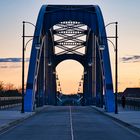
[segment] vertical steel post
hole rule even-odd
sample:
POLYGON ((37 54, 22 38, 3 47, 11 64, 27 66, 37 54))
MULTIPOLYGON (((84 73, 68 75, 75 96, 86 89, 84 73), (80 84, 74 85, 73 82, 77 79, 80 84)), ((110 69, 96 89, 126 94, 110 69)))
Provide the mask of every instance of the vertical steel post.
POLYGON ((93 52, 92 55, 92 64, 93 62, 92 71, 92 85, 93 83, 92 91, 94 94, 94 100, 96 97, 96 106, 98 106, 98 96, 97 98, 98 94, 97 96, 98 93, 96 91, 96 83, 97 85, 96 80, 96 73, 97 75, 96 70, 96 51, 97 45, 96 47, 97 43, 97 37, 94 33, 94 47, 92 51, 93 52))
POLYGON ((118 39, 117 41, 118 37, 118 22, 115 23, 115 29, 116 27, 115 32, 115 44, 116 48, 115 49, 115 55, 116 53, 115 58, 115 114, 118 114, 118 106, 117 101, 118 87, 118 39))
POLYGON ((23 20, 23 37, 22 35, 23 39, 22 54, 22 104, 21 113, 24 113, 24 55, 25 51, 24 53, 25 49, 24 46, 25 48, 25 23, 23 20))

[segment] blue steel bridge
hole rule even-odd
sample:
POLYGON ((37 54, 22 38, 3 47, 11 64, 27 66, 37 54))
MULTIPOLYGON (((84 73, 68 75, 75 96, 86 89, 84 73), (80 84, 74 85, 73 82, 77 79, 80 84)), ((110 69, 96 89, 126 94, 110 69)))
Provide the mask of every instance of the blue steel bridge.
POLYGON ((84 69, 83 80, 83 95, 81 99, 80 96, 78 100, 81 100, 81 104, 86 106, 93 105, 102 106, 104 101, 106 111, 110 112, 114 112, 115 106, 114 102, 114 98, 112 78, 109 53, 106 33, 105 29, 104 20, 99 6, 95 5, 43 5, 41 8, 37 19, 32 46, 28 74, 26 91, 24 99, 24 107, 26 112, 30 112, 34 110, 35 104, 38 106, 49 105, 59 105, 57 100, 61 100, 57 93, 57 83, 56 68, 59 63, 65 60, 71 59, 77 61, 82 65, 84 69), (104 45, 104 50, 101 49, 101 45, 104 45))
POLYGON ((120 140, 123 138, 129 140, 140 140, 140 130, 139 111, 129 111, 124 109, 117 115, 113 113, 106 113, 109 112, 115 112, 115 104, 112 81, 112 77, 110 65, 110 61, 108 48, 107 39, 103 17, 100 8, 94 5, 44 5, 40 10, 36 24, 31 53, 27 83, 24 104, 25 111, 29 113, 20 113, 17 111, 5 110, 0 112, 0 140, 14 140, 20 137, 20 140, 76 140, 120 140), (82 77, 79 84, 78 92, 82 91, 79 88, 83 87, 83 93, 75 95, 67 96, 63 95, 60 88, 61 86, 59 78, 56 71, 56 68, 59 63, 67 59, 71 59, 79 62, 83 66, 84 70, 82 77), (103 106, 103 102, 107 112, 98 108, 103 106), (90 106, 92 105, 96 105, 98 107, 90 106), (76 106, 70 106, 72 105, 78 105, 76 106))

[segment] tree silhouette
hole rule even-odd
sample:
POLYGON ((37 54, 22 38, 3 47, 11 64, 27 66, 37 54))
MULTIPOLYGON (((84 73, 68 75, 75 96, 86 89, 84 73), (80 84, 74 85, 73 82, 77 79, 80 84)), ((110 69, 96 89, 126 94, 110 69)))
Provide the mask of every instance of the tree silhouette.
POLYGON ((2 81, 0 81, 0 91, 3 91, 4 89, 4 82, 2 81))

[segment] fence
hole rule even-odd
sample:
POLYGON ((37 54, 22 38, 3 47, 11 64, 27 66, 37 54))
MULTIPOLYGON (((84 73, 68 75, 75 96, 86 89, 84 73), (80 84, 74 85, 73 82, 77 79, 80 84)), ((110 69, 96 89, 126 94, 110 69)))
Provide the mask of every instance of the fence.
MULTIPOLYGON (((140 110, 140 98, 126 97, 125 103, 125 107, 131 109, 136 110, 140 110)), ((118 99, 118 104, 121 104, 122 102, 120 96, 118 99)))
POLYGON ((22 99, 22 97, 0 97, 0 109, 8 108, 16 106, 21 105, 22 99))

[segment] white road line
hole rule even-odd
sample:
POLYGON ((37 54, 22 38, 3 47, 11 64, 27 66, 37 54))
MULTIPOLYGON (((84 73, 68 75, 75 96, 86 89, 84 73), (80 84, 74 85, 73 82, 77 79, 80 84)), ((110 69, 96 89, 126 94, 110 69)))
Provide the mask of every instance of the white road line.
POLYGON ((71 106, 69 106, 70 112, 70 122, 71 132, 71 136, 72 140, 74 140, 73 128, 72 119, 72 115, 71 106))

